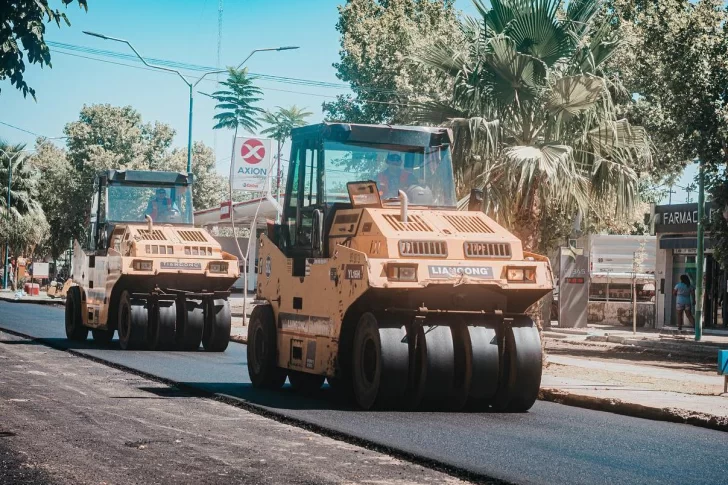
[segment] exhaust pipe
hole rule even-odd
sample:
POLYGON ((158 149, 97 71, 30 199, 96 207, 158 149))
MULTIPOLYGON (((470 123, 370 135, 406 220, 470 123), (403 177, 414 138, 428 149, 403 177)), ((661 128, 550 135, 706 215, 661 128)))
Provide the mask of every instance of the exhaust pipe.
POLYGON ((153 221, 150 215, 145 215, 145 219, 147 220, 148 226, 148 231, 151 233, 153 229, 153 221))
POLYGON ((408 223, 408 198, 405 192, 401 190, 398 190, 401 212, 400 218, 402 223, 408 223))

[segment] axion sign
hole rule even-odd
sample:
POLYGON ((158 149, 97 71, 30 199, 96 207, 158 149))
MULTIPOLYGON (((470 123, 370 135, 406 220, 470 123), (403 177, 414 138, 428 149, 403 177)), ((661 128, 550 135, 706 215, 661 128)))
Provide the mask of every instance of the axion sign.
POLYGON ((265 192, 267 188, 268 179, 271 172, 270 168, 271 164, 271 139, 264 138, 244 137, 238 137, 235 141, 235 146, 234 150, 235 156, 232 174, 233 184, 233 189, 252 192, 265 192))

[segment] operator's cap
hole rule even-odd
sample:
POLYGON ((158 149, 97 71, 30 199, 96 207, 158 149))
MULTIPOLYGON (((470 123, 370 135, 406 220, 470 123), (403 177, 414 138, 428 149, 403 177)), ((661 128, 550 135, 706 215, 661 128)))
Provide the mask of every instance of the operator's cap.
POLYGON ((386 160, 387 164, 397 164, 397 165, 401 164, 402 160, 400 155, 396 153, 389 153, 386 160))

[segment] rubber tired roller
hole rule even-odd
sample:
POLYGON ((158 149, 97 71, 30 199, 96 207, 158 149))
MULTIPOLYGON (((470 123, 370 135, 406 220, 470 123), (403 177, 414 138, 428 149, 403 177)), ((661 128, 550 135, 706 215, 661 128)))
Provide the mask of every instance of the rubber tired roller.
POLYGON ((68 339, 79 341, 86 340, 90 329, 94 340, 102 344, 108 344, 117 330, 121 349, 170 350, 197 350, 201 344, 208 351, 221 352, 227 348, 231 330, 231 314, 228 299, 230 288, 239 275, 238 259, 223 251, 219 243, 206 231, 193 226, 192 199, 192 174, 153 171, 110 170, 99 173, 95 179, 86 238, 74 243, 72 284, 66 294, 65 328, 68 339))
POLYGON ((473 211, 458 211, 451 158, 452 133, 445 128, 385 126, 325 123, 294 129, 283 213, 280 224, 271 224, 259 240, 257 297, 268 302, 253 309, 248 330, 248 372, 255 388, 280 388, 288 377, 292 387, 308 393, 321 387, 327 378, 330 386, 343 395, 352 397, 361 408, 497 409, 507 411, 526 411, 538 396, 542 369, 541 339, 533 322, 524 312, 552 289, 552 272, 547 258, 523 251, 521 242, 475 207, 473 211))

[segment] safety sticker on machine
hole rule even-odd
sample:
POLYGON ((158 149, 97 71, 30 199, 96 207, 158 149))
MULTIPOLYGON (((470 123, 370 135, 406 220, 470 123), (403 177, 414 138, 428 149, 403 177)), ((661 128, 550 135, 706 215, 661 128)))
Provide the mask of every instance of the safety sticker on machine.
POLYGON ((279 327, 283 330, 290 330, 305 331, 312 334, 324 336, 329 336, 332 328, 331 319, 327 317, 322 317, 281 312, 279 319, 279 327))

